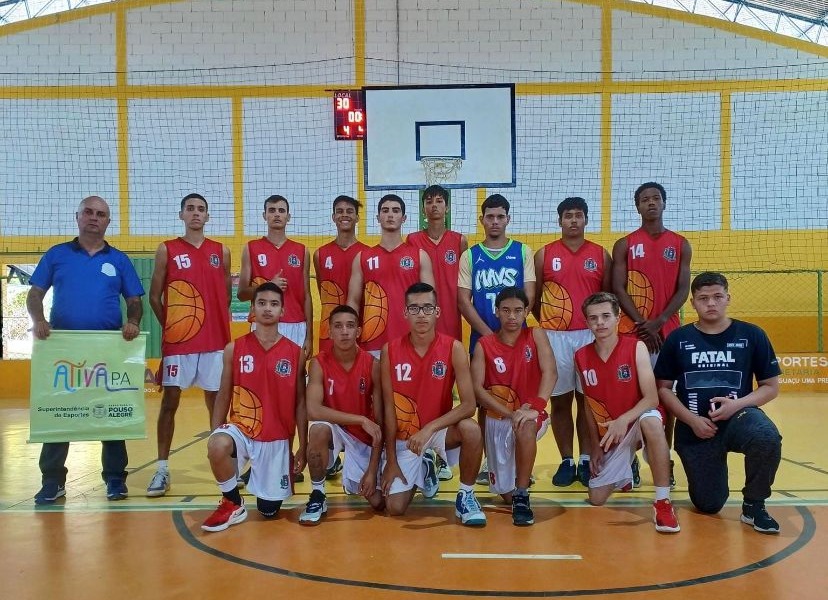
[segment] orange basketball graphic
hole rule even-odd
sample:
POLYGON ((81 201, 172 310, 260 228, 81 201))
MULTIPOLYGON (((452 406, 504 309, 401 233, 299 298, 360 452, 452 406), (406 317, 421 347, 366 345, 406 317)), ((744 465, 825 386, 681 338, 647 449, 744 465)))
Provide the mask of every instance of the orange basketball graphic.
POLYGON ((164 328, 164 340, 169 343, 180 343, 190 340, 199 332, 205 319, 205 313, 204 300, 196 288, 188 282, 183 280, 174 280, 168 284, 166 296, 166 322, 164 328))
POLYGON ((420 422, 415 403, 409 398, 395 391, 393 396, 397 421, 397 439, 402 440, 407 440, 413 435, 420 431, 420 422))
MULTIPOLYGON (((520 400, 516 392, 509 387, 504 385, 492 385, 487 391, 497 400, 512 411, 520 408, 520 400)), ((493 411, 487 411, 487 415, 499 419, 503 417, 493 411)))
POLYGON ((262 406, 258 397, 251 391, 245 388, 238 386, 234 386, 233 391, 233 397, 231 403, 231 410, 230 421, 236 425, 243 433, 249 437, 254 438, 261 434, 263 425, 262 416, 262 406))
POLYGON ((604 437, 608 427, 601 425, 613 419, 612 418, 604 405, 591 397, 587 395, 585 397, 589 407, 593 415, 599 431, 599 436, 604 437))
POLYGON ((541 299, 540 321, 539 324, 546 329, 562 331, 568 329, 572 318, 573 312, 572 300, 567 290, 556 283, 551 281, 544 284, 541 299))
POLYGON ((320 298, 322 310, 320 320, 320 339, 329 339, 330 335, 328 319, 333 309, 340 305, 344 305, 346 301, 346 294, 336 282, 325 280, 320 283, 320 298))
MULTIPOLYGON (((652 312, 654 305, 654 291, 651 283, 648 277, 643 273, 639 271, 632 270, 628 272, 627 285, 627 292, 642 317, 648 319, 652 312)), ((630 318, 622 313, 619 325, 619 333, 632 333, 634 330, 634 324, 630 318)))
POLYGON ((365 284, 364 291, 362 332, 360 340, 363 343, 372 341, 378 337, 385 331, 388 314, 388 300, 386 292, 378 283, 369 281, 365 284))

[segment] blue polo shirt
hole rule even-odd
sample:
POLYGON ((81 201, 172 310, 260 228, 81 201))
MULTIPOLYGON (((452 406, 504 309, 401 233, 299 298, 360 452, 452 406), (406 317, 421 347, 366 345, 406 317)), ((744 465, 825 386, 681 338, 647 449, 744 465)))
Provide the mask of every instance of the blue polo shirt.
POLYGON ((45 290, 54 287, 50 323, 53 329, 80 330, 116 330, 122 327, 120 296, 126 298, 144 295, 144 290, 132 263, 125 254, 106 243, 102 250, 91 256, 83 249, 77 239, 53 246, 43 256, 30 279, 31 284, 45 290))

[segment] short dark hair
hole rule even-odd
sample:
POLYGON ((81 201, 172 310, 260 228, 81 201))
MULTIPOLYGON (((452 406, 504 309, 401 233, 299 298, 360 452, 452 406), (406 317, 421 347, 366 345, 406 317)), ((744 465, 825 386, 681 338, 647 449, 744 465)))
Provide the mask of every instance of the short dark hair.
POLYGON ((728 290, 728 282, 725 276, 721 273, 708 271, 700 273, 692 280, 691 287, 691 294, 695 294, 702 287, 719 285, 723 287, 726 293, 728 290))
POLYGON ((284 300, 284 295, 282 289, 272 281, 268 281, 258 286, 254 291, 252 302, 254 305, 256 301, 259 294, 265 292, 274 292, 278 294, 280 298, 280 302, 284 300))
POLYGON ((616 317, 620 315, 620 305, 618 299, 614 294, 607 292, 598 292, 587 297, 582 304, 582 311, 585 317, 587 314, 587 308, 591 306, 606 303, 610 303, 613 313, 616 317))
POLYGON ((407 289, 405 293, 406 304, 410 295, 425 293, 433 293, 436 303, 437 299, 436 291, 433 286, 427 283, 423 282, 416 282, 407 289))
POLYGON ((402 198, 395 194, 385 194, 380 200, 377 207, 377 214, 379 214, 384 204, 388 202, 394 201, 399 203, 401 208, 402 214, 405 215, 406 211, 405 203, 402 198))
POLYGON ((497 193, 488 196, 481 206, 481 215, 485 214, 486 209, 503 208, 508 215, 510 208, 510 202, 502 195, 497 193))
POLYGON ((524 289, 515 286, 511 286, 502 289, 496 296, 495 303, 496 308, 499 308, 501 303, 506 300, 514 298, 521 300, 524 305, 524 308, 529 305, 528 297, 524 289))
POLYGON ((558 204, 557 211, 560 220, 565 211, 570 210, 581 210, 584 214, 584 216, 588 216, 588 206, 586 200, 580 197, 568 197, 558 204))
POLYGON ((352 206, 355 210, 358 213, 362 207, 361 203, 352 197, 345 195, 338 195, 334 200, 332 204, 332 212, 334 211, 337 204, 340 203, 346 203, 352 206))
POLYGON ((423 191, 422 198, 423 204, 427 199, 439 196, 444 199, 447 207, 450 205, 450 199, 449 194, 445 188, 439 185, 435 184, 428 187, 423 191))
POLYGON ((356 318, 358 324, 359 322, 359 315, 357 311, 350 306, 346 305, 337 305, 331 312, 328 318, 329 323, 332 322, 334 316, 341 314, 347 314, 352 316, 356 318))
POLYGON ((209 206, 207 200, 201 195, 197 193, 190 193, 183 198, 180 203, 180 211, 183 211, 185 206, 186 202, 191 199, 196 199, 204 202, 206 210, 209 210, 209 206))
POLYGON ((266 213, 268 204, 275 204, 279 202, 284 202, 287 206, 287 210, 289 214, 290 210, 290 204, 288 200, 283 196, 276 194, 270 196, 264 201, 263 205, 263 209, 266 213))
POLYGON ((665 189, 662 185, 656 182, 646 182, 639 186, 636 190, 634 194, 635 205, 637 206, 639 203, 640 195, 645 189, 652 188, 658 189, 661 195, 662 200, 666 203, 667 197, 665 189))

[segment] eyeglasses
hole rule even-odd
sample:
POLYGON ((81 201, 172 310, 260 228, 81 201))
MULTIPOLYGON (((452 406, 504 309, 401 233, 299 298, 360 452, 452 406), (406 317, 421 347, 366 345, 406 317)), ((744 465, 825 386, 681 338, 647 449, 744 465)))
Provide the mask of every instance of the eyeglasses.
POLYGON ((433 305, 429 304, 423 305, 417 305, 413 304, 407 306, 406 310, 409 315, 416 315, 422 313, 425 315, 431 315, 435 312, 437 307, 433 305))

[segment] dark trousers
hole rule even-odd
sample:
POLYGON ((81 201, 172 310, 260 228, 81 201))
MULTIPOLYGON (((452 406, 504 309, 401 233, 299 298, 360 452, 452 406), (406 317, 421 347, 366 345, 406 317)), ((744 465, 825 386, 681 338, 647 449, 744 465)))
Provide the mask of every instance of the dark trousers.
POLYGON ((745 455, 745 485, 742 491, 744 499, 749 502, 762 502, 771 495, 771 489, 781 458, 781 435, 773 422, 759 408, 750 407, 739 411, 726 422, 717 423, 719 430, 713 438, 702 441, 692 435, 692 431, 682 431, 676 438, 676 450, 682 462, 688 481, 690 499, 696 508, 703 513, 718 513, 729 497, 727 452, 737 452, 745 455), (688 440, 687 433, 693 438, 688 440))
MULTIPOLYGON (((58 443, 44 443, 41 452, 39 462, 43 483, 50 482, 56 482, 62 485, 65 484, 67 472, 65 465, 69 449, 69 442, 60 442, 58 443)), ((128 459, 125 440, 102 441, 102 478, 106 482, 112 479, 125 479, 127 475, 126 468, 128 459)))

